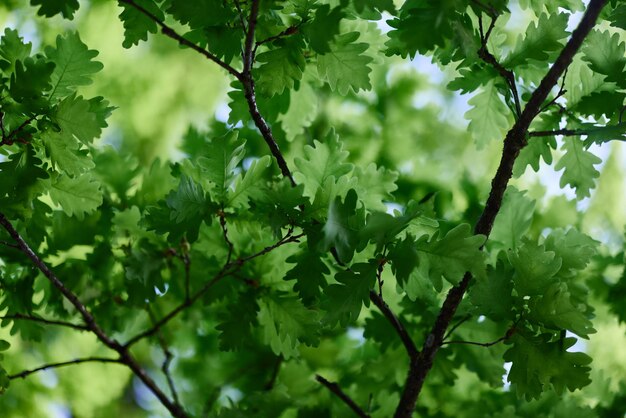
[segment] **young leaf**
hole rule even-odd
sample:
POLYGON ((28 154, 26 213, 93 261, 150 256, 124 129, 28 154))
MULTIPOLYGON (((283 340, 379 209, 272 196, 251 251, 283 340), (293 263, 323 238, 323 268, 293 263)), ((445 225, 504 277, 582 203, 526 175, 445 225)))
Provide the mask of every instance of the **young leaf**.
POLYGON ((0 61, 0 67, 7 73, 12 73, 15 69, 15 65, 17 61, 23 61, 30 56, 32 45, 30 42, 24 43, 23 39, 19 36, 18 32, 9 28, 5 28, 4 34, 0 40, 0 57, 2 58, 0 61))
POLYGON ((265 342, 270 345, 275 354, 284 356, 288 358, 298 356, 297 349, 300 342, 308 345, 317 345, 319 341, 318 333, 320 326, 319 316, 317 312, 306 308, 295 298, 285 295, 278 295, 269 293, 261 299, 258 320, 264 331, 265 342))
POLYGON ((50 196, 53 202, 61 207, 64 212, 69 216, 75 216, 79 219, 83 219, 84 215, 95 211, 102 203, 102 193, 99 183, 94 180, 91 175, 84 174, 76 178, 72 178, 64 175, 59 176, 52 184, 49 190, 50 196))
POLYGON ((529 60, 534 60, 543 63, 547 66, 547 61, 555 54, 562 49, 562 42, 569 35, 566 30, 568 22, 569 14, 565 13, 541 14, 541 15, 536 23, 531 22, 525 32, 521 35, 516 43, 516 47, 506 58, 503 63, 504 67, 509 68, 529 64, 529 60))
POLYGON ((600 173, 593 166, 599 164, 602 160, 590 152, 584 149, 583 143, 579 138, 571 137, 565 137, 562 149, 566 152, 557 163, 555 167, 556 172, 563 169, 560 182, 561 187, 568 185, 575 188, 577 198, 581 199, 590 195, 590 191, 594 186, 594 179, 598 177, 600 173))
POLYGON ((101 130, 100 124, 96 118, 96 114, 91 112, 92 104, 80 96, 74 94, 61 101, 57 107, 54 118, 61 129, 61 133, 69 138, 75 137, 87 146, 96 138, 100 136, 101 130))
POLYGON ((473 305, 477 307, 480 314, 484 315, 495 321, 503 321, 513 319, 514 313, 514 299, 512 294, 513 286, 511 279, 513 272, 509 264, 499 258, 495 268, 488 267, 485 277, 479 277, 470 291, 470 299, 473 305))
POLYGON ((626 83, 623 76, 623 71, 626 65, 626 45, 617 33, 612 34, 608 31, 602 31, 596 30, 591 32, 586 39, 583 50, 583 60, 589 63, 590 69, 606 76, 606 81, 613 82, 617 82, 622 88, 626 87, 626 83))
POLYGON ((71 176, 76 176, 95 167, 93 160, 88 155, 88 151, 79 149, 79 143, 73 138, 51 131, 47 131, 41 137, 47 153, 52 163, 53 168, 60 172, 69 174, 71 176))
POLYGON ((332 284, 326 287, 324 291, 327 298, 326 315, 323 321, 333 328, 338 322, 343 328, 357 319, 363 305, 369 306, 369 291, 374 286, 376 278, 377 267, 377 263, 358 263, 351 266, 350 270, 342 271, 338 272, 334 277, 340 284, 332 284))
POLYGON ((350 32, 338 36, 331 44, 331 51, 323 55, 317 56, 317 65, 320 76, 328 82, 332 90, 337 90, 341 95, 345 95, 352 89, 355 93, 362 89, 368 91, 371 87, 369 76, 371 69, 368 64, 374 60, 363 53, 369 46, 365 43, 358 43, 354 42, 359 38, 359 32, 350 32))
POLYGON ((535 201, 525 196, 525 192, 520 192, 514 186, 509 186, 506 191, 503 200, 502 206, 496 218, 490 238, 503 244, 505 249, 515 249, 520 244, 521 239, 528 230, 532 221, 535 201))
POLYGON ((454 285, 460 281, 466 272, 470 272, 478 277, 483 277, 485 272, 484 253, 480 250, 485 241, 485 237, 481 235, 472 235, 470 224, 461 224, 451 230, 444 236, 439 238, 437 233, 429 240, 427 235, 422 236, 416 243, 420 266, 428 277, 432 280, 436 288, 441 288, 442 277, 454 285))
POLYGON ((474 96, 467 102, 473 107, 465 113, 465 118, 470 120, 469 129, 479 149, 484 148, 491 140, 503 140, 510 124, 508 118, 510 111, 502 100, 495 85, 495 81, 490 81, 474 96))
MULTIPOLYGON (((134 45, 138 45, 141 40, 146 41, 148 38, 148 33, 157 33, 157 24, 150 18, 132 6, 126 3, 122 3, 123 10, 119 17, 123 23, 124 29, 124 40, 122 44, 124 48, 129 48, 134 45)), ((163 21, 165 17, 158 5, 152 0, 134 0, 135 3, 152 14, 158 19, 163 21)))
POLYGON ((364 223, 363 211, 356 208, 357 202, 357 194, 352 188, 348 193, 343 203, 337 196, 328 209, 328 216, 323 228, 323 240, 320 242, 319 249, 324 252, 334 248, 336 251, 341 262, 348 263, 352 258, 355 250, 359 242, 359 233, 364 223))
POLYGON ((225 202, 227 198, 227 191, 234 179, 235 175, 235 168, 239 165, 245 154, 245 141, 238 142, 236 133, 225 137, 215 138, 210 141, 206 155, 198 159, 198 165, 203 172, 206 179, 213 184, 213 188, 212 193, 217 201, 221 202, 225 202))
POLYGON ((319 299, 321 292, 327 285, 326 275, 330 275, 330 271, 318 253, 312 251, 304 250, 297 254, 291 256, 285 261, 297 264, 285 274, 284 280, 297 280, 293 288, 299 295, 305 305, 310 306, 319 299))
POLYGON ((550 343, 545 335, 535 338, 528 338, 522 335, 514 335, 511 339, 513 345, 504 355, 504 361, 513 362, 507 380, 514 385, 518 396, 524 396, 528 401, 539 398, 540 394, 545 391, 553 388, 557 394, 562 394, 565 388, 571 391, 582 388, 591 382, 589 375, 591 358, 586 354, 579 352, 571 352, 565 351, 577 342, 575 338, 565 338, 563 342, 555 341, 550 343))
POLYGON ((544 245, 539 245, 529 240, 524 240, 517 250, 510 250, 508 254, 509 261, 513 265, 515 272, 513 278, 515 285, 515 289, 520 296, 535 295, 539 295, 545 292, 550 285, 556 281, 553 278, 560 269, 562 264, 561 258, 557 257, 554 251, 546 251, 544 245))
POLYGON ((50 100, 64 97, 75 91, 76 87, 92 84, 91 76, 100 71, 103 67, 102 63, 92 60, 98 55, 98 51, 90 50, 80 39, 79 35, 74 31, 63 36, 59 35, 56 40, 56 49, 49 46, 45 48, 46 56, 55 64, 55 68, 51 76, 52 90, 50 94, 50 100))
POLYGON ((285 89, 293 89, 294 83, 301 80, 306 63, 303 53, 303 43, 302 38, 290 37, 281 44, 280 47, 258 54, 256 61, 263 64, 257 69, 256 76, 258 89, 263 95, 270 96, 277 94, 282 94, 285 89))
POLYGON ((78 10, 79 6, 78 0, 30 0, 30 4, 33 6, 40 6, 37 14, 42 16, 51 17, 60 13, 66 19, 72 20, 74 13, 78 10))

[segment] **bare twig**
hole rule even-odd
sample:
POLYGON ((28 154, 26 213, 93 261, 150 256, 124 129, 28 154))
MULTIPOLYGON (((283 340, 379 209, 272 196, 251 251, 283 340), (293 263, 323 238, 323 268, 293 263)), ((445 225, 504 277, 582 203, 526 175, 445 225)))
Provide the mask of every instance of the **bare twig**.
POLYGON ((272 370, 272 373, 269 380, 264 386, 264 391, 268 391, 272 390, 275 384, 277 378, 279 374, 281 366, 284 360, 283 356, 278 356, 276 361, 272 370))
POLYGON ((224 69, 239 80, 241 78, 241 74, 231 66, 207 50, 186 39, 152 13, 137 3, 133 0, 117 0, 121 3, 126 4, 134 8, 156 23, 160 27, 163 34, 178 42, 181 45, 190 48, 204 56, 206 58, 215 63, 224 69))
POLYGON ((228 236, 228 231, 225 217, 227 217, 222 209, 218 212, 220 224, 222 231, 224 240, 228 248, 228 251, 226 264, 229 264, 231 261, 234 248, 233 244, 230 240, 228 236))
POLYGON ((362 418, 369 418, 370 416, 360 407, 344 392, 342 390, 337 383, 329 381, 320 375, 316 375, 316 380, 323 385, 334 394, 338 397, 357 415, 362 418))
POLYGON ((63 362, 51 363, 43 365, 34 369, 26 370, 19 373, 13 374, 8 376, 9 380, 13 380, 21 378, 25 378, 30 375, 41 371, 73 365, 84 363, 111 363, 124 364, 121 360, 116 358, 96 357, 88 357, 86 358, 81 358, 63 362))
MULTIPOLYGON (((491 190, 484 209, 474 229, 474 233, 489 236, 495 219, 501 207, 503 196, 513 171, 513 165, 521 149, 527 144, 526 137, 529 126, 553 87, 570 64, 575 54, 581 46, 583 41, 594 26, 600 12, 608 0, 591 0, 582 19, 565 46, 532 95, 513 126, 506 135, 500 163, 491 184, 491 190)), ((426 377, 432 367, 435 356, 442 344, 444 335, 472 279, 471 273, 466 273, 460 283, 449 291, 434 325, 427 336, 418 360, 411 363, 401 398, 395 413, 394 418, 407 418, 411 417, 426 377)))
POLYGON ((370 290, 370 300, 377 306, 395 330, 400 338, 411 360, 416 360, 419 353, 412 339, 406 329, 379 294, 372 290, 370 290))
POLYGON ((3 145, 11 145, 15 143, 15 140, 26 144, 26 140, 21 138, 17 138, 17 135, 21 133, 28 125, 37 118, 33 116, 28 118, 24 121, 15 129, 9 133, 10 134, 5 135, 4 130, 4 126, 2 126, 3 133, 2 138, 0 142, 0 146, 3 145))
POLYGON ((4 241, 0 241, 0 244, 6 246, 16 249, 20 250, 20 249, 19 245, 11 243, 4 241))
POLYGON ((30 315, 26 315, 17 313, 10 315, 0 316, 0 320, 24 320, 29 321, 36 322, 48 325, 62 326, 82 331, 91 331, 87 326, 63 321, 53 320, 38 317, 30 315))

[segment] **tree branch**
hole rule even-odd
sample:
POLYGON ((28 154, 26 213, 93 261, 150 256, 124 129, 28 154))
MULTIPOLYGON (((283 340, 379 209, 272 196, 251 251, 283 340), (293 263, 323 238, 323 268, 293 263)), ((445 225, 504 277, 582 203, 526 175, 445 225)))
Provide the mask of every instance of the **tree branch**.
POLYGON ((393 327, 399 336, 411 360, 414 360, 418 357, 419 353, 413 341, 404 326, 391 310, 384 300, 374 291, 370 289, 370 300, 376 305, 393 327))
MULTIPOLYGON (((582 19, 556 60, 531 96, 520 116, 506 136, 499 166, 491 184, 491 191, 483 211, 475 227, 474 232, 488 237, 501 206, 504 193, 512 175, 513 165, 521 149, 527 144, 526 137, 529 126, 540 110, 550 91, 570 64, 574 56, 593 27, 607 0, 591 0, 582 19)), ((410 418, 426 378, 433 364, 435 356, 442 344, 444 335, 468 287, 472 277, 468 271, 464 276, 460 283, 449 291, 434 325, 426 339, 417 361, 411 363, 402 395, 394 416, 396 418, 410 418)))
POLYGON ((13 380, 21 378, 25 378, 30 375, 38 372, 50 369, 63 367, 78 364, 91 362, 104 363, 112 363, 123 364, 120 359, 100 357, 88 357, 86 358, 81 358, 63 362, 51 363, 43 365, 34 369, 26 370, 19 373, 13 374, 8 376, 9 380, 13 380))
POLYGON ((188 299, 175 308, 169 313, 158 321, 150 328, 130 338, 122 347, 129 348, 141 340, 155 334, 161 328, 174 318, 180 313, 189 308, 198 300, 215 284, 224 277, 235 274, 246 262, 270 252, 274 249, 291 242, 297 242, 304 234, 293 235, 293 229, 290 229, 284 237, 274 244, 264 248, 260 251, 247 257, 240 258, 230 263, 224 265, 224 267, 199 290, 188 299))
MULTIPOLYGON (((163 335, 162 330, 158 331, 158 338, 159 344, 164 355, 164 360, 162 364, 161 369, 165 377, 173 399, 175 404, 180 405, 177 391, 172 377, 169 368, 174 355, 171 352, 163 335)), ((153 323, 157 321, 156 320, 154 314, 149 305, 147 305, 147 311, 150 318, 153 323)))
POLYGON ((369 418, 370 416, 360 407, 346 394, 342 390, 337 383, 328 381, 323 377, 319 375, 316 375, 316 380, 323 385, 334 394, 338 397, 357 415, 362 418, 369 418))
POLYGON ((156 23, 160 27, 163 34, 178 42, 182 46, 190 48, 204 56, 206 58, 215 63, 224 69, 239 80, 241 78, 241 74, 231 66, 214 55, 205 49, 186 39, 145 8, 138 4, 133 0, 117 0, 121 3, 129 5, 156 23))
POLYGON ((75 308, 81 315, 89 331, 95 334, 98 339, 107 347, 117 352, 120 356, 119 362, 126 364, 170 412, 175 418, 188 418, 187 414, 182 408, 171 401, 164 393, 130 353, 126 347, 121 345, 102 330, 97 323, 93 316, 86 307, 70 289, 56 276, 39 256, 33 251, 6 217, 4 214, 0 213, 0 223, 18 245, 20 249, 32 262, 35 266, 52 284, 75 308))
POLYGON ((53 320, 38 317, 30 315, 26 315, 17 313, 10 315, 0 316, 0 320, 23 320, 41 323, 48 325, 54 325, 67 327, 82 331, 91 331, 87 326, 63 321, 53 320))
POLYGON ((554 136, 558 135, 569 136, 577 136, 586 135, 589 133, 582 130, 560 129, 561 130, 547 131, 533 131, 528 133, 528 137, 537 137, 554 136))

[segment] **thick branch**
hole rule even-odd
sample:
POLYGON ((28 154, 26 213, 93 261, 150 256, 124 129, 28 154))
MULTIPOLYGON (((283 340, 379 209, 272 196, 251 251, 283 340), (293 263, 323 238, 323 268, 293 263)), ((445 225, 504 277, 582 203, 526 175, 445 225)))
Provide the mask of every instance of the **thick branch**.
POLYGON ((360 407, 346 394, 342 390, 337 383, 328 381, 323 377, 319 375, 316 375, 316 380, 330 390, 334 394, 338 397, 349 407, 355 412, 355 414, 362 418, 369 418, 370 416, 360 407))
POLYGON ((38 372, 50 369, 63 367, 77 364, 86 363, 113 363, 122 364, 121 360, 115 358, 93 357, 88 357, 86 358, 81 358, 63 362, 51 363, 43 365, 34 369, 26 370, 19 373, 13 374, 8 376, 9 380, 13 380, 21 378, 25 378, 30 375, 38 372))
MULTIPOLYGON (((513 165, 520 151, 526 144, 527 131, 533 119, 539 112, 550 91, 570 64, 575 54, 581 46, 583 41, 593 27, 600 12, 606 3, 606 0, 591 0, 586 12, 578 26, 556 60, 531 97, 519 118, 507 134, 504 143, 500 164, 492 181, 491 191, 482 214, 475 227, 475 233, 489 236, 495 219, 500 209, 505 190, 512 175, 513 165)), ((470 273, 466 273, 459 285, 453 288, 449 292, 432 329, 425 341, 424 345, 417 361, 411 363, 409 371, 400 402, 394 416, 396 418, 408 418, 412 416, 414 408, 426 377, 432 367, 435 356, 442 344, 444 335, 468 287, 472 277, 470 273)))
POLYGON ((413 341, 405 328, 386 303, 374 290, 370 290, 370 300, 376 305, 393 327, 399 336, 411 360, 416 359, 419 353, 413 341))
POLYGON ((182 46, 188 47, 201 54, 206 58, 215 63, 224 69, 229 73, 240 80, 241 74, 228 64, 220 59, 216 56, 205 49, 186 39, 175 31, 156 16, 133 0, 117 0, 120 2, 128 5, 134 8, 152 20, 160 27, 163 34, 178 42, 182 46))
POLYGON ((130 353, 127 348, 121 345, 105 333, 96 322, 93 316, 82 302, 78 298, 50 269, 29 246, 9 221, 4 214, 0 213, 0 223, 7 231, 17 244, 21 250, 44 275, 61 294, 72 304, 82 317, 89 331, 95 334, 100 341, 106 346, 116 351, 120 356, 120 362, 126 364, 139 378, 167 409, 175 418, 189 418, 184 410, 169 399, 130 353))

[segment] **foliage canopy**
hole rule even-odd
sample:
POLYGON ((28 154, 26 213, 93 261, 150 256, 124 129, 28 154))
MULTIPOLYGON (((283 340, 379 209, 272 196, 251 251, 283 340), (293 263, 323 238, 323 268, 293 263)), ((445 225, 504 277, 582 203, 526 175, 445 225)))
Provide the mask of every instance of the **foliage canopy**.
POLYGON ((0 38, 0 391, 3 417, 47 416, 53 407, 77 417, 146 416, 205 417, 494 417, 622 416, 624 406, 626 274, 624 268, 624 159, 626 79, 626 5, 623 1, 385 0, 114 0, 4 1, 2 17, 11 23, 0 38), (546 192, 547 179, 557 179, 562 190, 546 192))

